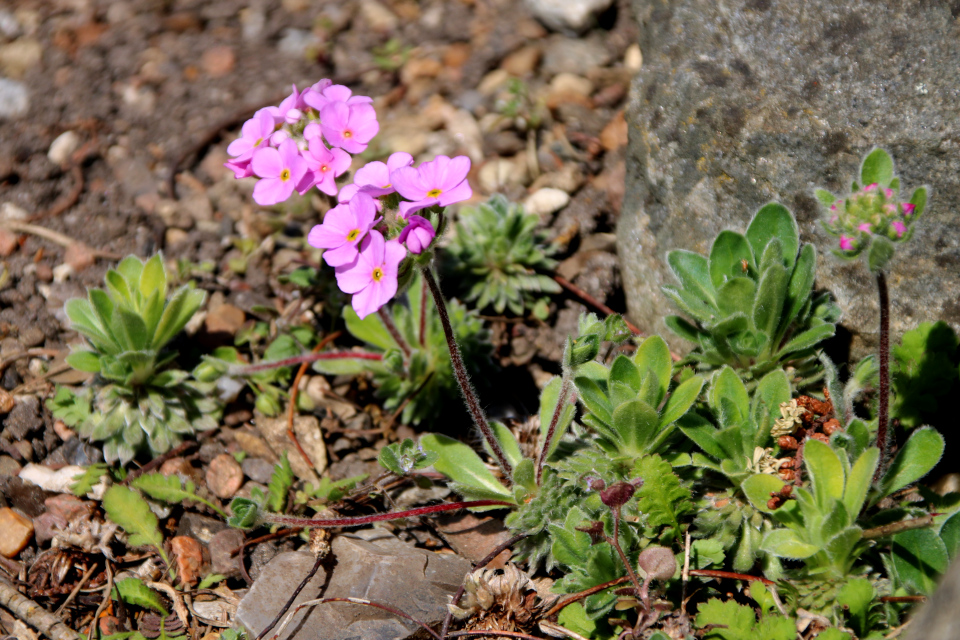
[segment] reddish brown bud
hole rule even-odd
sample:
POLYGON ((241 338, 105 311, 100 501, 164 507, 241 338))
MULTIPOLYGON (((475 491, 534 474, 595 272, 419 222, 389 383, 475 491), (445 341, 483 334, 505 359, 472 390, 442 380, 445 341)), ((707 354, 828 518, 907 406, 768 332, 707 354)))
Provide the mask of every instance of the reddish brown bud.
POLYGON ((774 510, 779 508, 781 505, 781 499, 778 497, 773 497, 768 500, 767 505, 768 509, 774 510))
POLYGON ((815 439, 820 441, 826 444, 829 444, 829 437, 822 433, 814 433, 810 435, 810 439, 815 439))
POLYGON ((795 458, 782 458, 780 461, 780 469, 791 468, 789 469, 795 468, 795 458))
POLYGON ((625 505, 634 495, 636 488, 633 484, 626 482, 619 482, 612 485, 607 489, 600 491, 600 496, 602 503, 611 508, 616 508, 625 505))
POLYGON ((798 448, 798 444, 796 439, 792 436, 786 435, 779 437, 777 442, 780 449, 785 450, 794 450, 798 448))
POLYGON ((785 481, 792 481, 796 476, 795 471, 792 469, 781 468, 778 472, 780 478, 785 481))
POLYGON ((831 419, 824 423, 823 428, 823 432, 828 436, 830 436, 837 431, 842 429, 838 420, 836 419, 831 419))
MULTIPOLYGON (((826 416, 833 413, 833 406, 831 402, 827 402, 816 399, 809 396, 801 396, 797 398, 797 405, 802 407, 811 413, 821 416, 826 416)), ((809 415, 805 414, 803 418, 806 423, 809 415)), ((809 416, 809 420, 813 420, 813 416, 809 416)))
POLYGON ((793 485, 788 484, 783 486, 779 493, 783 498, 787 498, 792 495, 793 485))

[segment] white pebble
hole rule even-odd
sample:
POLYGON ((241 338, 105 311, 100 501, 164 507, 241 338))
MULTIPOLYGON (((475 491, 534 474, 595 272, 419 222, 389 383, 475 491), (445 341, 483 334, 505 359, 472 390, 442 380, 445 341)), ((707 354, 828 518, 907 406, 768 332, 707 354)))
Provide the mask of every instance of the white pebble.
POLYGON ((80 141, 79 135, 72 131, 66 131, 58 136, 51 144, 48 151, 48 157, 54 164, 61 165, 65 163, 73 152, 78 148, 80 141))
POLYGON ((566 206, 570 201, 570 196, 565 192, 559 189, 553 188, 542 188, 535 192, 525 200, 524 205, 527 212, 541 217, 549 215, 558 211, 566 206))

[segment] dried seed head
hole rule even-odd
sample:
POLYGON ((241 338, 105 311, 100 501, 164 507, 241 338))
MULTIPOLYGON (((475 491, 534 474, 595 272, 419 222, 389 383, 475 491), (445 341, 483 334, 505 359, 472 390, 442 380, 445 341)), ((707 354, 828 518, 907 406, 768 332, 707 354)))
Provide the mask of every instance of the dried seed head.
POLYGON ((793 469, 783 468, 779 470, 778 474, 781 479, 788 482, 794 480, 796 476, 795 470, 793 469))
POLYGON ((638 558, 638 567, 644 571, 646 575, 653 579, 663 581, 667 580, 673 577, 677 567, 677 563, 673 552, 666 548, 658 546, 649 546, 641 552, 638 558))
POLYGON ((824 423, 823 428, 823 432, 828 436, 832 436, 837 430, 843 430, 838 420, 834 418, 835 419, 831 419, 824 423))
POLYGON ((809 437, 820 441, 826 444, 829 444, 829 437, 822 433, 812 433, 809 437))
POLYGON ((618 508, 628 503, 636 491, 636 486, 627 482, 619 482, 612 485, 608 488, 600 491, 600 497, 603 504, 611 508, 618 508))
POLYGON ((794 399, 789 402, 783 403, 780 406, 781 418, 777 419, 771 430, 771 436, 778 439, 780 436, 789 435, 795 432, 798 426, 802 424, 803 418, 808 411, 804 408, 798 405, 798 400, 794 399))
POLYGON ((796 450, 798 446, 797 440, 793 436, 786 435, 780 436, 777 440, 777 444, 781 450, 796 450))

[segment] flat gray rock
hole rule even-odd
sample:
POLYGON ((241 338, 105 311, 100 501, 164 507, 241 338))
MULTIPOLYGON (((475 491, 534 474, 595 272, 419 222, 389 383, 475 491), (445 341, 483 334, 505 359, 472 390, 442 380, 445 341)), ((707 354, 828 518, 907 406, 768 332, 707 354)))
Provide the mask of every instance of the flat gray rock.
POLYGON ((931 186, 930 202, 913 240, 900 248, 889 272, 892 305, 891 328, 898 335, 922 321, 944 320, 960 329, 960 94, 960 24, 950 2, 904 3, 900 0, 812 0, 805 2, 772 2, 768 0, 632 0, 640 25, 644 64, 631 90, 626 194, 618 227, 618 248, 631 318, 645 331, 668 334, 661 318, 676 312, 659 289, 675 282, 665 262, 666 251, 679 248, 705 253, 720 229, 743 230, 758 208, 770 201, 781 201, 797 215, 803 241, 815 242, 819 251, 818 286, 833 291, 844 314, 843 324, 852 332, 854 354, 862 354, 876 343, 878 312, 875 282, 861 262, 844 263, 826 253, 836 243, 818 227, 822 211, 813 194, 818 186, 842 195, 857 175, 861 159, 875 144, 891 151, 906 194, 925 183, 931 186))
MULTIPOLYGON (((341 534, 332 541, 332 554, 337 560, 323 597, 356 597, 388 605, 429 624, 440 621, 446 613, 446 605, 471 567, 469 561, 453 554, 438 554, 410 546, 385 531, 369 530, 351 534, 341 534)), ((391 640, 405 638, 419 628, 416 624, 371 607, 340 603, 329 603, 300 611, 280 639, 305 638, 312 640, 391 640)), ((307 551, 281 553, 269 562, 241 602, 237 614, 238 620, 256 636, 277 613, 299 583, 313 566, 314 558, 307 551)), ((322 568, 299 595, 297 603, 317 598, 327 576, 322 568)))

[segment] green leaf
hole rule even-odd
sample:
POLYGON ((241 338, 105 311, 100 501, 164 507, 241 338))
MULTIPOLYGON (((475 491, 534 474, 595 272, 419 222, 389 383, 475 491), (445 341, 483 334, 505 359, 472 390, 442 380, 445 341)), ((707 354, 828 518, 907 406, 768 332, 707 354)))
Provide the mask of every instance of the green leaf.
POLYGON ((935 590, 939 576, 945 572, 949 562, 949 556, 946 547, 940 537, 931 529, 915 529, 896 534, 893 538, 891 553, 894 567, 901 581, 917 592, 929 595, 935 590))
POLYGON ((160 254, 154 254, 144 265, 139 277, 138 288, 143 299, 147 301, 154 293, 159 293, 159 298, 162 299, 166 297, 167 289, 167 280, 163 263, 160 254))
MULTIPOLYGON (((490 424, 495 436, 503 451, 508 461, 511 465, 516 466, 524 457, 516 437, 511 430, 502 423, 498 421, 491 421, 490 424)), ((484 441, 484 447, 489 451, 486 441, 484 441)), ((541 431, 547 427, 541 426, 541 431)), ((418 466, 417 468, 423 468, 418 466)))
POLYGON ((646 447, 656 436, 659 424, 659 417, 655 409, 642 400, 638 399, 622 404, 615 409, 612 416, 612 425, 619 436, 623 450, 633 455, 638 455, 644 452, 646 447))
POLYGON ((680 282, 682 287, 705 302, 713 304, 715 299, 707 259, 699 254, 683 250, 674 250, 667 253, 667 261, 672 271, 680 282))
POLYGON ((229 527, 240 529, 250 529, 259 523, 259 516, 260 506, 257 501, 251 499, 239 497, 235 497, 231 502, 229 509, 232 515, 226 520, 229 527))
POLYGON ((851 469, 843 492, 843 502, 851 518, 855 520, 862 509, 872 482, 873 475, 878 464, 880 452, 878 448, 872 446, 861 455, 851 469))
POLYGON ((946 520, 941 527, 940 532, 940 536, 945 546, 951 561, 955 558, 960 550, 960 510, 946 520))
POLYGON ((120 580, 115 583, 115 589, 113 593, 113 598, 118 598, 124 602, 136 606, 152 609, 160 613, 164 616, 168 616, 170 614, 164 606, 160 597, 157 593, 148 587, 140 580, 136 578, 131 577, 120 580))
POLYGON ((828 208, 834 204, 838 198, 834 196, 831 192, 821 189, 815 189, 815 197, 819 200, 821 204, 828 208))
POLYGON ((717 305, 722 317, 726 317, 736 314, 751 314, 757 292, 757 284, 753 279, 746 277, 732 277, 719 287, 717 305))
POLYGON ((837 592, 837 602, 845 607, 852 627, 860 637, 866 636, 869 630, 869 626, 867 616, 872 602, 876 594, 873 585, 870 580, 863 578, 852 578, 837 592))
POLYGON ((812 328, 797 335, 781 348, 779 353, 785 356, 793 352, 801 351, 812 348, 821 342, 831 337, 835 334, 836 328, 833 323, 816 325, 812 328))
POLYGON ((729 366, 724 366, 714 377, 713 383, 709 392, 709 405, 717 412, 721 414, 721 426, 725 427, 740 424, 749 417, 749 397, 745 385, 737 374, 729 366))
POLYGON ((158 351, 179 333, 203 303, 206 295, 202 290, 191 289, 187 286, 183 286, 174 293, 165 307, 153 336, 152 348, 158 351))
POLYGON ((693 343, 697 343, 703 333, 700 329, 695 326, 688 321, 678 316, 670 315, 664 319, 665 325, 675 334, 680 337, 693 343))
POLYGON ((70 485, 70 491, 77 497, 85 497, 93 488, 97 484, 101 481, 102 476, 106 474, 109 467, 106 463, 94 463, 84 469, 84 472, 73 477, 74 483, 70 485))
POLYGON ((501 484, 480 458, 470 447, 451 438, 438 434, 425 434, 420 441, 421 445, 425 450, 435 452, 440 456, 434 464, 434 468, 462 486, 478 490, 506 501, 513 501, 513 494, 508 488, 501 484))
POLYGON ((699 539, 692 542, 690 555, 691 563, 696 569, 703 569, 713 565, 722 566, 725 558, 725 553, 722 543, 716 539, 699 539))
POLYGON ((831 498, 842 499, 844 492, 844 469, 838 456, 827 444, 814 439, 808 439, 804 445, 803 460, 809 474, 817 500, 818 505, 829 505, 831 498))
POLYGON ((682 417, 690 408, 699 396, 705 381, 701 376, 695 376, 680 384, 669 396, 663 410, 659 421, 661 428, 674 422, 682 417))
POLYGON ((182 486, 180 477, 176 475, 165 476, 159 473, 148 473, 140 476, 133 480, 131 485, 145 493, 153 499, 174 504, 180 503, 186 500, 191 500, 205 504, 222 516, 227 517, 220 507, 196 494, 196 486, 189 478, 182 486))
POLYGON ((127 281, 121 274, 114 270, 108 270, 105 276, 105 282, 109 292, 115 303, 130 310, 136 310, 136 303, 127 281))
POLYGON ((145 324, 141 316, 134 312, 121 308, 117 310, 118 328, 117 334, 123 336, 123 340, 128 344, 132 350, 146 350, 150 348, 149 335, 145 324))
POLYGON ((593 637, 597 630, 597 623, 588 616, 580 602, 575 602, 561 609, 557 620, 559 625, 574 632, 585 638, 589 638, 593 637))
POLYGON ((733 278, 747 277, 751 269, 755 270, 756 266, 753 252, 749 243, 743 235, 729 230, 723 230, 715 239, 711 249, 709 260, 709 273, 714 288, 718 290, 717 302, 723 304, 723 294, 720 290, 724 283, 733 278))
POLYGON ((226 579, 227 575, 212 573, 204 577, 197 586, 198 590, 211 588, 216 584, 226 579))
POLYGON ((885 150, 881 148, 875 148, 865 157, 861 166, 860 176, 862 184, 866 187, 872 184, 877 184, 882 187, 888 187, 893 177, 893 161, 889 153, 885 150))
POLYGON ((645 379, 652 373, 659 389, 657 402, 652 404, 659 404, 668 389, 672 372, 672 361, 669 348, 664 340, 659 335, 653 335, 643 341, 638 348, 633 360, 639 370, 641 378, 645 379))
POLYGON ((92 373, 99 373, 101 368, 100 357, 94 352, 83 350, 78 350, 68 355, 65 359, 66 364, 77 370, 92 373))
POLYGON ((873 273, 884 269, 895 254, 895 248, 893 242, 884 236, 873 236, 868 255, 868 267, 873 273))
POLYGON ((797 559, 803 559, 812 556, 820 550, 817 546, 801 541, 796 532, 790 529, 775 529, 766 534, 761 544, 761 549, 778 557, 797 559))
POLYGON ((772 265, 762 271, 752 312, 754 324, 758 330, 768 336, 776 336, 780 322, 787 291, 787 271, 781 265, 772 265))
POLYGON ((589 412, 593 414, 603 422, 609 424, 612 419, 612 409, 606 395, 596 381, 590 378, 583 376, 577 376, 574 381, 578 391, 580 400, 589 412))
MULTIPOLYGON (((550 449, 547 453, 547 460, 556 448, 572 421, 577 406, 570 401, 570 393, 573 389, 573 384, 567 383, 570 388, 565 398, 560 399, 560 393, 562 386, 562 379, 555 376, 541 391, 539 416, 540 420, 541 446, 547 441, 547 432, 559 405, 561 401, 563 402, 552 439, 549 445, 550 449)), ((522 457, 518 444, 516 450, 518 457, 522 457)), ((510 460, 511 464, 516 465, 516 461, 510 460)), ((511 435, 514 444, 517 440, 511 435)))
POLYGON ((780 416, 779 408, 782 403, 791 401, 791 387, 786 372, 782 369, 776 369, 766 374, 759 382, 752 401, 751 414, 759 427, 763 425, 763 432, 756 435, 760 441, 754 442, 755 446, 763 446, 769 434, 769 429, 780 416))
POLYGON ((381 363, 373 361, 356 358, 340 358, 336 359, 330 359, 318 360, 312 364, 312 370, 329 375, 356 375, 379 366, 381 363))
POLYGON ((378 314, 370 314, 361 320, 357 314, 350 305, 345 305, 342 312, 347 328, 352 335, 358 339, 385 350, 399 347, 392 337, 378 314))
POLYGON ((910 484, 914 483, 923 477, 939 462, 944 450, 944 440, 940 433, 930 427, 922 427, 914 432, 897 454, 885 473, 880 483, 881 490, 877 500, 887 496, 910 484))
POLYGON ((716 459, 722 459, 726 457, 726 453, 716 438, 717 430, 708 421, 695 414, 687 414, 679 423, 680 430, 707 454, 716 459))
POLYGON ((785 307, 786 314, 783 329, 796 320, 798 315, 810 297, 815 278, 816 262, 817 258, 816 249, 813 244, 804 244, 801 249, 795 266, 788 283, 785 307))
POLYGON ((628 357, 621 354, 616 357, 610 369, 609 378, 609 382, 616 382, 627 385, 635 392, 639 392, 642 382, 640 369, 628 357))
POLYGON ((267 500, 266 504, 267 508, 274 512, 282 512, 286 504, 289 491, 293 484, 294 476, 286 452, 282 453, 279 463, 275 465, 268 487, 267 500))
POLYGON ((599 352, 601 338, 599 335, 591 333, 574 338, 568 337, 568 343, 564 355, 564 360, 568 363, 568 367, 577 368, 595 359, 599 352))
POLYGON ((779 477, 769 474, 760 473, 752 475, 742 482, 740 486, 742 490, 754 508, 765 513, 773 513, 774 510, 769 508, 767 504, 771 497, 771 493, 780 491, 785 484, 779 477))
POLYGON ((103 498, 103 506, 109 519, 123 528, 129 536, 128 543, 131 547, 150 545, 155 547, 165 562, 170 565, 163 547, 163 539, 158 527, 158 521, 146 502, 137 492, 121 485, 113 485, 106 492, 103 498))
POLYGON ((774 202, 766 205, 758 211, 748 228, 746 236, 752 248, 755 257, 762 256, 771 240, 777 238, 781 244, 785 263, 788 268, 793 268, 799 247, 799 230, 796 222, 790 211, 782 205, 774 202))
POLYGON ((926 187, 920 187, 915 190, 912 195, 909 202, 915 205, 913 216, 914 221, 923 213, 927 202, 927 191, 926 187))
POLYGON ((714 598, 700 605, 696 619, 696 626, 702 629, 712 625, 710 629, 705 629, 702 637, 708 640, 750 640, 754 637, 753 633, 756 622, 756 618, 753 609, 747 606, 738 604, 735 600, 722 601, 714 598))
POLYGON ((646 526, 656 530, 662 527, 668 527, 661 535, 666 540, 679 536, 679 519, 693 510, 689 490, 681 485, 678 477, 674 474, 670 465, 659 456, 654 454, 642 458, 634 465, 633 476, 642 478, 644 482, 637 491, 638 509, 647 516, 646 526))

